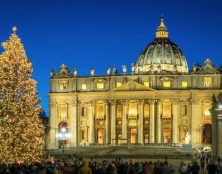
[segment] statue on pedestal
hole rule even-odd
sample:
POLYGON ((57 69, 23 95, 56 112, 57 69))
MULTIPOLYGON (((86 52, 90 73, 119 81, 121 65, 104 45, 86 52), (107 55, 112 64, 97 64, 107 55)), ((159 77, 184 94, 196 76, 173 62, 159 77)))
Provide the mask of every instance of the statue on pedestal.
POLYGON ((53 77, 55 73, 54 70, 52 70, 51 69, 50 74, 51 79, 53 77))
POLYGON ((131 64, 132 68, 131 69, 133 75, 135 72, 135 64, 133 63, 131 64))
POLYGON ((106 74, 109 75, 111 74, 111 68, 109 66, 106 70, 106 74))
POLYGON ((113 75, 117 74, 117 69, 115 65, 113 67, 112 73, 113 75))
POLYGON ((77 75, 77 69, 78 68, 74 67, 73 74, 76 78, 77 75))
POLYGON ((127 73, 127 69, 126 65, 123 65, 122 68, 123 74, 126 74, 127 73))
POLYGON ((90 70, 90 75, 93 76, 94 76, 94 68, 93 66, 90 70))
POLYGON ((190 144, 191 137, 190 136, 189 132, 187 132, 185 138, 185 144, 190 144))

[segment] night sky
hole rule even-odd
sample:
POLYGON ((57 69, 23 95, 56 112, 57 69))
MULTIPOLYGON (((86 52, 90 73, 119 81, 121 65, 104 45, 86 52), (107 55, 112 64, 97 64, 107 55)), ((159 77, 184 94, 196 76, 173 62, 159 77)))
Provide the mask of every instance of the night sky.
POLYGON ((209 56, 216 66, 222 65, 222 50, 221 46, 222 32, 222 1, 218 0, 155 0, 133 0, 112 0, 108 1, 104 0, 72 0, 16 0, 12 1, 8 0, 0 0, 0 42, 7 40, 12 32, 11 28, 17 25, 17 32, 23 43, 29 59, 32 61, 34 70, 33 76, 38 82, 38 90, 41 103, 48 116, 48 101, 50 69, 58 70, 63 62, 73 71, 73 67, 77 67, 78 71, 78 75, 89 75, 89 71, 90 67, 95 67, 95 74, 105 74, 108 66, 116 65, 121 73, 122 71, 121 66, 125 63, 130 71, 130 64, 136 61, 141 52, 149 42, 153 41, 156 29, 160 22, 161 15, 164 15, 165 23, 169 32, 170 39, 178 45, 182 50, 188 62, 190 70, 193 63, 203 64, 204 60, 209 56))

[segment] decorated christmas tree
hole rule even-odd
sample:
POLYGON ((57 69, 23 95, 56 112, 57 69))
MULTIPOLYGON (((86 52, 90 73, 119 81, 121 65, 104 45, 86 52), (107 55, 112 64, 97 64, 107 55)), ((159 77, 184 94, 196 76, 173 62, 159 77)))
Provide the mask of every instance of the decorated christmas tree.
POLYGON ((16 29, 17 28, 13 27, 13 32, 8 40, 2 43, 2 46, 4 50, 0 57, 0 162, 9 163, 29 163, 37 162, 41 160, 42 152, 42 135, 43 137, 42 122, 40 116, 41 108, 37 94, 38 94, 36 87, 37 83, 36 81, 32 79, 32 63, 28 59, 24 49, 23 45, 20 40, 16 33, 16 29))

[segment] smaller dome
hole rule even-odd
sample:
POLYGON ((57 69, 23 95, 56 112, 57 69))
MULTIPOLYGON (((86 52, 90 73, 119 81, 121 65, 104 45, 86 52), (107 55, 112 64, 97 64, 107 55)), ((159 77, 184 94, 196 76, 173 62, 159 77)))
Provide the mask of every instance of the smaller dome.
POLYGON ((171 42, 169 38, 167 29, 164 23, 164 19, 162 17, 161 19, 160 25, 157 29, 156 36, 153 42, 149 43, 147 47, 144 49, 140 55, 136 64, 136 69, 135 73, 156 73, 154 72, 162 73, 169 72, 184 73, 188 73, 188 68, 186 59, 182 51, 175 43, 171 42))

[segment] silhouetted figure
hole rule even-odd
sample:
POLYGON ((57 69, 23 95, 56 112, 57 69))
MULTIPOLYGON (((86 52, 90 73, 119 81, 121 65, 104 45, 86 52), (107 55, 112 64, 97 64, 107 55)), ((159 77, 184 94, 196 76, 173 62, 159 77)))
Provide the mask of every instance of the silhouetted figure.
POLYGON ((192 174, 199 174, 200 167, 197 162, 194 162, 191 168, 191 170, 192 174))

